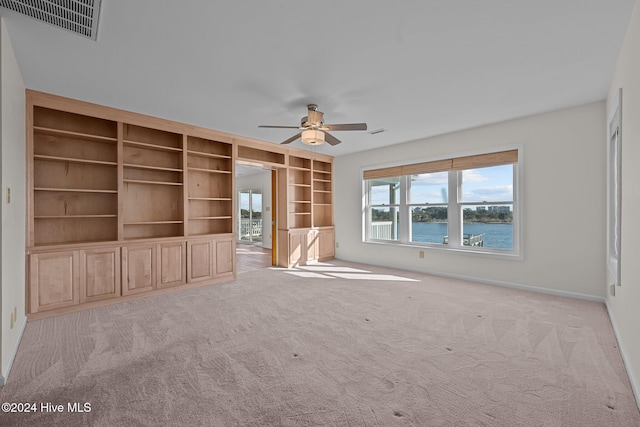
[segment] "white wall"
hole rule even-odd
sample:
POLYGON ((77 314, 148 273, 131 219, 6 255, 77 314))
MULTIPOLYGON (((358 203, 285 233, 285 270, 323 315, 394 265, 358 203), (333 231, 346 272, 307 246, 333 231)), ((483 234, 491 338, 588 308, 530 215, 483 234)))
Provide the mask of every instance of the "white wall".
POLYGON ((605 102, 599 102, 514 120, 335 158, 335 216, 337 249, 336 257, 342 259, 469 278, 496 283, 534 287, 546 290, 602 300, 605 292, 602 284, 604 279, 605 207, 605 102), (362 202, 360 168, 394 162, 413 162, 424 158, 462 154, 477 150, 498 148, 514 144, 522 145, 523 191, 523 261, 491 258, 474 254, 454 253, 426 249, 424 259, 418 259, 419 248, 362 243, 362 202))
POLYGON ((640 322, 640 249, 638 245, 640 238, 640 192, 638 188, 640 181, 640 122, 640 28, 640 4, 636 2, 627 30, 624 42, 610 87, 609 96, 607 100, 608 111, 613 106, 618 88, 623 88, 622 123, 622 185, 621 262, 621 287, 617 287, 615 296, 607 296, 607 302, 612 321, 616 328, 620 345, 638 402, 640 406, 640 333, 638 329, 640 322))
POLYGON ((271 185, 271 170, 265 170, 255 174, 238 177, 236 179, 236 192, 243 190, 262 190, 262 210, 263 238, 262 247, 272 249, 272 231, 271 227, 272 215, 272 209, 271 200, 272 196, 271 185))
POLYGON ((25 147, 25 88, 4 21, 0 18, 0 70, 1 84, 0 88, 1 138, 1 178, 2 182, 1 209, 1 248, 0 269, 1 273, 0 294, 1 303, 0 310, 0 385, 5 383, 23 331, 26 324, 25 309, 25 220, 26 216, 25 147), (11 317, 14 310, 18 314, 15 323, 11 326, 11 317), (7 189, 11 190, 11 202, 7 204, 7 189))

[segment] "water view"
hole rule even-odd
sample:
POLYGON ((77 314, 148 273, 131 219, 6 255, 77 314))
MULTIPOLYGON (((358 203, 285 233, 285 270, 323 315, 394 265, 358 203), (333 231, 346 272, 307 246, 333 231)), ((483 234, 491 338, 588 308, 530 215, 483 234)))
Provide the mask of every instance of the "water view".
MULTIPOLYGON (((485 248, 509 250, 513 249, 513 223, 467 223, 463 225, 463 234, 483 235, 483 245, 485 248)), ((412 222, 412 241, 442 244, 446 235, 448 234, 447 224, 439 222, 412 222)))

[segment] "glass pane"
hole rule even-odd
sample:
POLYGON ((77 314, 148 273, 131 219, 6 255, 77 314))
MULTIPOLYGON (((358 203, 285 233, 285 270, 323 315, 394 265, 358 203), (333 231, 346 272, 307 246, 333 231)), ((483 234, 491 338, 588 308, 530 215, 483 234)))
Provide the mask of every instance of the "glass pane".
POLYGON ((256 242, 262 242, 262 195, 260 190, 251 190, 251 241, 256 242))
POLYGON ((409 203, 414 204, 428 204, 447 203, 448 201, 447 191, 448 185, 448 172, 439 172, 435 173, 431 173, 414 175, 411 176, 409 203))
POLYGON ((239 236, 239 240, 251 241, 250 224, 250 191, 239 191, 239 211, 240 209, 238 232, 239 236))
POLYGON ((463 245, 481 247, 492 249, 513 250, 513 205, 497 205, 495 206, 466 206, 463 210, 463 245))
POLYGON ((400 203, 400 178, 398 177, 375 179, 370 181, 371 186, 370 205, 391 205, 400 203))
POLYGON ((399 209, 396 207, 387 207, 383 208, 371 208, 371 220, 369 236, 370 239, 393 240, 398 240, 399 236, 399 209))
POLYGON ((412 216, 410 241, 415 242, 421 242, 439 244, 446 244, 448 232, 448 227, 447 206, 421 206, 412 208, 412 216))
POLYGON ((462 171, 462 187, 461 202, 506 202, 513 201, 513 164, 471 169, 462 171))

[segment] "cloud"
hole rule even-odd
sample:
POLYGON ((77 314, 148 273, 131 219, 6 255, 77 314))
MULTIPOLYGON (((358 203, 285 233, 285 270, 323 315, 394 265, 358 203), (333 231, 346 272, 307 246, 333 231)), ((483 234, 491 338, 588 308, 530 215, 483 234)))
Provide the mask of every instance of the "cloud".
POLYGON ((473 183, 484 182, 488 180, 489 180, 489 178, 485 176, 477 169, 471 169, 469 170, 464 170, 463 173, 463 183, 473 183))
POLYGON ((412 181, 412 187, 416 186, 425 185, 431 185, 446 186, 448 182, 448 172, 439 172, 437 173, 433 173, 417 175, 412 176, 411 183, 412 181))
POLYGON ((463 193, 463 201, 471 202, 474 201, 480 202, 503 201, 509 201, 513 200, 513 185, 501 185, 499 186, 494 186, 480 187, 472 189, 463 193))

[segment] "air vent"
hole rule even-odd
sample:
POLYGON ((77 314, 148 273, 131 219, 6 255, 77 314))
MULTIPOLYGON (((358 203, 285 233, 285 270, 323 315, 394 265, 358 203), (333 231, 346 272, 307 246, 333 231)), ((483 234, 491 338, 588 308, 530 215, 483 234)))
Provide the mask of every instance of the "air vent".
POLYGON ((101 0, 0 0, 0 7, 12 11, 16 12, 94 40, 96 41, 101 0))
POLYGON ((381 133, 386 131, 386 129, 382 128, 374 130, 367 132, 370 133, 372 135, 381 133))

